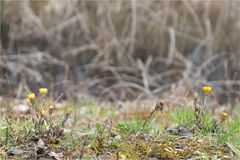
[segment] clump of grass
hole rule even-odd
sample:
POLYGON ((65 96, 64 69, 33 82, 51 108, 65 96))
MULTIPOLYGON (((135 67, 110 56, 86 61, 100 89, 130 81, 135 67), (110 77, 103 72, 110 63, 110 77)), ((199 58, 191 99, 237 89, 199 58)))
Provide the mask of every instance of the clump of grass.
POLYGON ((116 128, 117 128, 126 133, 135 133, 140 130, 143 131, 149 132, 152 128, 153 129, 151 125, 151 123, 148 123, 143 126, 143 125, 145 121, 141 120, 137 119, 139 120, 134 119, 132 120, 126 120, 118 122, 117 126, 116 124, 116 128))
MULTIPOLYGON (((203 89, 204 93, 204 97, 203 104, 202 106, 198 104, 198 96, 195 95, 194 99, 195 117, 196 121, 196 125, 198 128, 200 133, 202 133, 205 135, 211 134, 215 139, 216 137, 217 142, 222 145, 228 145, 230 144, 239 148, 240 146, 240 118, 239 116, 234 120, 230 118, 227 112, 222 112, 221 116, 220 114, 220 119, 218 120, 209 114, 207 112, 207 96, 211 93, 212 89, 210 86, 204 86, 203 89)), ((238 156, 240 155, 238 151, 238 156)))
POLYGON ((60 139, 59 140, 60 147, 61 146, 65 147, 63 148, 74 149, 77 145, 78 147, 81 143, 80 139, 75 135, 74 135, 72 131, 71 132, 65 133, 63 137, 60 139))
POLYGON ((89 155, 84 155, 82 158, 82 160, 94 160, 95 158, 93 156, 89 155))
MULTIPOLYGON (((65 113, 61 116, 55 121, 53 119, 52 114, 54 109, 54 105, 47 106, 45 103, 45 101, 46 95, 48 91, 47 88, 40 88, 39 91, 41 98, 40 96, 40 100, 37 100, 35 94, 31 92, 31 93, 28 94, 28 99, 31 104, 33 109, 33 113, 31 114, 31 118, 34 125, 34 129, 33 132, 35 132, 35 135, 40 137, 44 137, 45 135, 46 134, 47 134, 49 138, 50 135, 50 140, 54 140, 64 135, 64 125, 67 120, 69 117, 70 113, 65 113)), ((58 98, 59 99, 61 96, 58 98)))
MULTIPOLYGON (((240 118, 238 117, 234 120, 230 118, 227 112, 223 112, 218 119, 217 119, 215 115, 211 115, 206 111, 208 110, 207 99, 208 95, 211 93, 212 89, 210 86, 204 86, 203 88, 204 94, 205 92, 202 105, 199 103, 198 94, 195 93, 194 98, 194 110, 189 106, 186 105, 183 107, 174 108, 170 109, 169 114, 171 121, 178 125, 174 130, 176 133, 179 132, 187 131, 190 127, 194 130, 194 133, 198 135, 198 134, 213 138, 214 139, 221 145, 228 145, 232 146, 231 148, 237 147, 238 149, 240 146, 240 118), (187 127, 187 129, 185 128, 183 127, 187 127)), ((182 134, 178 134, 176 135, 180 135, 182 134)), ((238 154, 240 153, 235 153, 238 154)))
POLYGON ((187 123, 192 122, 195 120, 195 116, 193 111, 191 107, 186 105, 182 107, 178 107, 170 109, 169 112, 170 118, 172 121, 173 122, 177 124, 183 124, 187 123))
POLYGON ((236 146, 240 147, 240 117, 239 117, 235 120, 233 120, 230 118, 226 121, 225 126, 223 129, 218 132, 217 132, 216 136, 217 134, 217 141, 221 144, 231 143, 232 144, 236 146))
POLYGON ((55 109, 54 106, 56 102, 60 99, 62 95, 60 95, 58 99, 51 105, 46 105, 45 100, 47 97, 48 89, 46 88, 39 88, 39 96, 36 96, 36 94, 32 92, 28 91, 27 98, 28 101, 31 106, 30 112, 31 113, 19 118, 20 117, 7 116, 6 120, 8 131, 9 136, 6 136, 6 141, 8 141, 8 137, 10 137, 13 143, 22 139, 23 143, 27 141, 36 140, 44 140, 45 143, 57 143, 58 139, 63 137, 64 135, 64 126, 65 122, 69 119, 70 113, 68 112, 63 114, 56 119, 54 118, 53 113, 55 109))
POLYGON ((8 139, 9 135, 8 136, 9 132, 8 127, 6 123, 1 119, 0 120, 0 137, 1 139, 0 140, 1 144, 4 144, 3 142, 5 141, 5 145, 9 144, 8 143, 8 139), (2 139, 2 137, 5 137, 5 139, 2 139))
POLYGON ((218 128, 218 125, 216 120, 210 116, 207 112, 207 98, 210 93, 211 93, 212 89, 212 87, 205 85, 207 86, 203 86, 202 89, 204 93, 203 104, 201 105, 200 106, 198 97, 199 99, 198 93, 194 93, 194 113, 196 125, 199 131, 201 131, 203 133, 216 132, 218 128))

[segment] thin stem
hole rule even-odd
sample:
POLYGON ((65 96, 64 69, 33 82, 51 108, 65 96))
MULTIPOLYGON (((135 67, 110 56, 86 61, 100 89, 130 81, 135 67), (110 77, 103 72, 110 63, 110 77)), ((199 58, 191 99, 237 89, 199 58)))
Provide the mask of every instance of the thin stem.
POLYGON ((5 140, 5 145, 8 145, 9 135, 9 130, 7 125, 6 129, 6 133, 5 137, 6 135, 5 140))
POLYGON ((145 121, 142 127, 143 129, 145 126, 153 116, 156 111, 154 109, 149 115, 147 119, 145 121))
POLYGON ((204 116, 206 112, 207 98, 207 94, 205 94, 204 97, 203 105, 201 113, 202 118, 204 116))
POLYGON ((204 95, 204 100, 203 105, 206 106, 207 100, 207 94, 204 95))

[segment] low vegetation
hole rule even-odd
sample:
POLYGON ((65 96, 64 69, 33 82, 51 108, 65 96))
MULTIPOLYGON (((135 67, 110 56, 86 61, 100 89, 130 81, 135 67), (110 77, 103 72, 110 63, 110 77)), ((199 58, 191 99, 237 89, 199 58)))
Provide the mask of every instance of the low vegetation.
POLYGON ((126 107, 118 108, 110 103, 98 103, 94 100, 90 98, 83 99, 78 102, 72 101, 61 101, 61 95, 54 102, 47 98, 47 88, 39 88, 39 96, 32 92, 28 91, 27 99, 28 103, 31 107, 27 113, 17 113, 11 112, 0 119, 0 138, 1 145, 0 152, 1 158, 21 157, 21 159, 28 158, 39 158, 43 157, 53 159, 82 159, 86 160, 99 158, 104 159, 203 159, 240 159, 240 115, 230 115, 226 111, 219 114, 209 114, 206 98, 211 91, 203 87, 205 94, 202 105, 199 101, 200 97, 195 93, 194 98, 194 105, 186 104, 181 107, 170 107, 162 101, 157 102, 153 108, 135 107, 126 109, 126 107))

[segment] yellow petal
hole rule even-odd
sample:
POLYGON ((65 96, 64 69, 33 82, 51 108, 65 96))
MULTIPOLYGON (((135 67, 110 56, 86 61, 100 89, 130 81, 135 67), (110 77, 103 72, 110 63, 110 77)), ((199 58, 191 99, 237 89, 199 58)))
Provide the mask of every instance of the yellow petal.
POLYGON ((40 115, 44 116, 43 115, 45 114, 45 110, 41 109, 43 110, 40 110, 40 115))
POLYGON ((203 90, 206 94, 211 93, 212 89, 210 86, 203 86, 202 88, 203 90))
POLYGON ((28 94, 27 97, 29 100, 30 101, 34 100, 36 97, 35 93, 32 92, 28 94))
POLYGON ((48 90, 47 88, 39 88, 39 93, 43 95, 47 94, 48 90))

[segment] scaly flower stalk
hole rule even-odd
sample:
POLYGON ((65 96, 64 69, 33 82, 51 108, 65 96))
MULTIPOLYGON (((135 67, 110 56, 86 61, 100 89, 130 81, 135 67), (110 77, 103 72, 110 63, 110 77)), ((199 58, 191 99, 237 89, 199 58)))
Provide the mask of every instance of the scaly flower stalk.
POLYGON ((209 95, 212 91, 212 88, 211 87, 206 85, 207 86, 203 86, 202 89, 204 92, 203 108, 202 111, 202 116, 206 115, 205 114, 207 103, 207 99, 208 93, 209 95))

